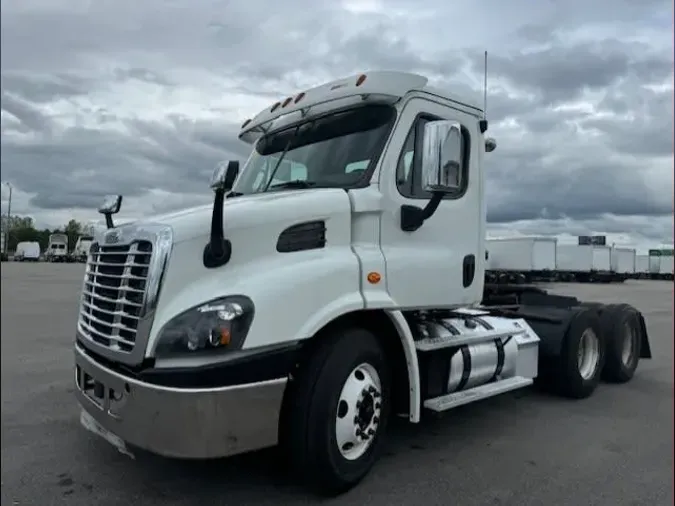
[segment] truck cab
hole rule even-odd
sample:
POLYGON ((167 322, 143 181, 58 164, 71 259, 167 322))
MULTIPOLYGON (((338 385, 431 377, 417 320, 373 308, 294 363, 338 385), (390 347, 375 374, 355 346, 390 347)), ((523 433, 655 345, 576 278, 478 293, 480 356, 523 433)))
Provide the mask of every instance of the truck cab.
POLYGON ((81 262, 85 262, 94 237, 90 235, 80 235, 77 240, 72 252, 72 256, 75 261, 81 262))
POLYGON ((66 234, 58 233, 54 233, 49 236, 49 240, 45 256, 46 260, 50 262, 63 262, 67 261, 68 255, 68 237, 66 234))
MULTIPOLYGON (((551 299, 553 316, 542 316, 541 300, 530 314, 513 304, 487 307, 484 282, 486 213, 483 159, 497 144, 485 136, 488 126, 480 103, 431 87, 424 76, 394 72, 371 72, 333 81, 280 100, 243 123, 238 137, 251 145, 251 154, 241 168, 235 160, 217 167, 211 180, 215 203, 115 227, 110 215, 119 210, 121 196, 102 206, 108 228, 96 234, 86 265, 75 342, 75 391, 82 408, 82 424, 127 453, 127 442, 165 456, 192 458, 222 457, 280 443, 294 467, 325 492, 340 493, 362 480, 377 458, 390 414, 399 414, 417 424, 424 410, 441 411, 532 384, 540 374, 540 359, 553 362, 566 381, 557 381, 564 395, 580 398, 592 394, 603 367, 605 338, 596 309, 579 306, 570 298, 551 299)), ((649 355, 641 314, 633 310, 622 316, 636 331, 629 339, 636 347, 621 372, 631 377, 639 357, 649 355)))

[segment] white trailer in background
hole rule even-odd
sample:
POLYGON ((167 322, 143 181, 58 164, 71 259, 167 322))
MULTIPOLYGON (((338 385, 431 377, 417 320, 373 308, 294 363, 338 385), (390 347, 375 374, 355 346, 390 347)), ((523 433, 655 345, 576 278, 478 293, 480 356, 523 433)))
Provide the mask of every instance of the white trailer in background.
POLYGON ((488 278, 493 277, 495 281, 512 282, 528 282, 536 279, 543 280, 552 280, 555 273, 556 267, 556 255, 557 239, 552 237, 513 237, 509 238, 493 238, 487 240, 486 248, 488 253, 488 278))
POLYGON ((563 245, 558 244, 556 258, 558 274, 561 280, 590 282, 599 281, 611 281, 612 277, 611 268, 611 249, 609 246, 593 245, 575 245, 573 244, 563 245))
POLYGON ((650 263, 650 259, 649 255, 643 254, 640 255, 636 255, 635 266, 635 278, 644 278, 648 277, 650 271, 649 268, 650 263))
POLYGON ((648 272, 650 278, 655 279, 659 277, 660 271, 660 256, 649 255, 649 267, 648 272))
POLYGON ((636 250, 631 248, 612 247, 610 251, 610 262, 611 270, 614 275, 614 279, 618 281, 623 281, 633 276, 635 272, 636 250))
POLYGON ((659 256, 659 265, 658 278, 666 280, 674 280, 674 256, 659 256))

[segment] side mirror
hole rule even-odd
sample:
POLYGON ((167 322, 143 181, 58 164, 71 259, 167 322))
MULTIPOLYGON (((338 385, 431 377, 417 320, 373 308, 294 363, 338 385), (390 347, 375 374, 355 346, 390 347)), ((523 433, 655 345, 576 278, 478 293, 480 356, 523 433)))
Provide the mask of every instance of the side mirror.
POLYGON ((210 239, 204 249, 203 256, 203 263, 206 268, 215 268, 226 264, 230 259, 232 251, 232 247, 230 241, 225 238, 223 218, 225 193, 232 189, 239 172, 239 162, 235 160, 226 163, 222 162, 217 165, 212 175, 210 186, 214 191, 214 201, 212 210, 210 239))
POLYGON ((212 190, 225 192, 231 190, 238 175, 239 171, 239 161, 233 160, 234 161, 222 162, 217 165, 213 172, 210 184, 212 190))
POLYGON ((99 208, 99 212, 105 216, 106 224, 108 229, 114 228, 114 224, 112 219, 112 215, 117 214, 121 207, 122 199, 122 195, 110 195, 105 197, 103 204, 99 208))
POLYGON ((104 202, 102 204, 98 209, 99 213, 106 215, 111 215, 116 214, 119 212, 123 198, 122 195, 109 195, 104 198, 104 202))
POLYGON ((424 128, 422 152, 422 185, 424 190, 433 193, 449 193, 457 190, 461 187, 462 179, 463 153, 464 149, 461 126, 457 121, 443 120, 428 122, 424 128))

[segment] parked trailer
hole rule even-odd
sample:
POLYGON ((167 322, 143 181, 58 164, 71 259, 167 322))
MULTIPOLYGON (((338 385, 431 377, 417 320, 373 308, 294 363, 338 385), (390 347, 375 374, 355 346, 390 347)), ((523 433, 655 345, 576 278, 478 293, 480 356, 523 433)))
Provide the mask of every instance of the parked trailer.
POLYGON ((635 272, 636 250, 631 248, 612 247, 610 251, 610 263, 611 269, 615 281, 623 281, 633 276, 635 272))
POLYGON ((556 269, 556 253, 557 239, 550 237, 515 237, 511 238, 495 238, 487 239, 486 246, 488 253, 488 276, 498 282, 529 282, 535 280, 552 280, 556 269))
POLYGON ((634 278, 640 279, 649 277, 650 269, 650 256, 645 254, 641 254, 636 256, 635 265, 635 273, 634 278))
POLYGON ((649 279, 659 279, 661 270, 660 262, 660 256, 649 255, 649 279))
MULTIPOLYGON (((601 378, 621 383, 632 379, 640 359, 652 357, 643 315, 631 305, 588 303, 534 289, 484 283, 486 262, 484 185, 467 183, 484 181, 483 153, 496 150, 496 141, 485 136, 488 126, 479 103, 429 87, 425 77, 407 73, 374 72, 327 83, 270 105, 242 125, 239 137, 257 150, 240 172, 236 160, 217 166, 212 178, 213 204, 115 227, 111 216, 120 209, 120 197, 100 207, 109 229, 97 235, 88 258, 74 343, 74 391, 82 409, 81 424, 128 454, 133 446, 169 457, 217 458, 279 444, 289 468, 323 494, 339 494, 354 486, 369 472, 383 451, 389 417, 398 414, 417 424, 427 411, 438 412, 532 385, 535 380, 561 395, 577 399, 592 396, 601 378), (307 182, 289 179, 269 188, 269 167, 277 156, 305 165, 307 182), (397 171, 398 160, 410 158, 413 171, 397 171), (408 192, 430 198, 410 200, 408 192)), ((580 409, 569 403, 565 411, 580 409)))
POLYGON ((674 256, 659 256, 659 267, 658 278, 665 280, 674 280, 674 256))
POLYGON ((580 245, 570 244, 562 245, 558 244, 557 249, 557 268, 559 279, 567 281, 596 282, 612 280, 611 265, 611 249, 609 246, 593 245, 580 245))

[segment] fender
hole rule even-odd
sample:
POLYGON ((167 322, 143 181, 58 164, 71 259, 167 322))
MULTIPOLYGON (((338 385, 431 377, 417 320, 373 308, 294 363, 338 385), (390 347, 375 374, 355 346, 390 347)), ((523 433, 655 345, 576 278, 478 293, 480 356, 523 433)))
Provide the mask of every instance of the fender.
POLYGON ((419 367, 418 358, 411 330, 401 311, 397 310, 385 310, 385 314, 389 317, 396 329, 402 345, 406 361, 409 384, 409 420, 413 423, 419 423, 421 415, 421 391, 419 367))

